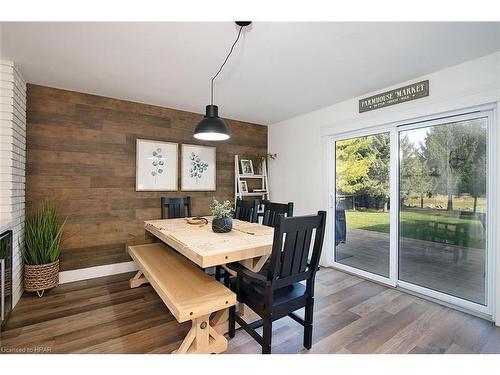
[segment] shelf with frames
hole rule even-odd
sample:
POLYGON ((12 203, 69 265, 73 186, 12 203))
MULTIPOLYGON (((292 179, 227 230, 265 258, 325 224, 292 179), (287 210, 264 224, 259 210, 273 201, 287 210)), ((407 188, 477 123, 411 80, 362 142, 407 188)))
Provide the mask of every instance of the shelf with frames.
POLYGON ((270 198, 267 170, 267 166, 265 158, 262 162, 262 174, 242 174, 240 171, 240 160, 238 155, 235 155, 234 159, 235 171, 235 199, 243 199, 243 197, 261 197, 261 200, 269 200, 270 198), (247 179, 260 179, 260 188, 264 191, 241 192, 241 182, 247 179))

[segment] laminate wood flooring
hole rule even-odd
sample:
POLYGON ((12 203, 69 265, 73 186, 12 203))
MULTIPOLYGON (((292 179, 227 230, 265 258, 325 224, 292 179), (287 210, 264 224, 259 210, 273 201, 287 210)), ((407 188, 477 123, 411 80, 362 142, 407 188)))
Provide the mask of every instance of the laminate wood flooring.
MULTIPOLYGON (((500 329, 490 322, 420 298, 329 268, 322 268, 318 273, 316 284, 316 299, 314 317, 313 348, 309 352, 302 347, 302 327, 288 317, 273 323, 272 353, 500 353, 500 329)), ((169 353, 180 345, 190 326, 190 321, 179 325, 149 284, 135 289, 129 289, 129 279, 133 274, 117 275, 62 285, 48 292, 40 299, 31 294, 25 294, 13 311, 0 337, 0 353, 11 353, 35 350, 54 353, 169 353)), ((228 353, 260 353, 260 347, 243 330, 238 330, 234 339, 229 340, 228 353)))

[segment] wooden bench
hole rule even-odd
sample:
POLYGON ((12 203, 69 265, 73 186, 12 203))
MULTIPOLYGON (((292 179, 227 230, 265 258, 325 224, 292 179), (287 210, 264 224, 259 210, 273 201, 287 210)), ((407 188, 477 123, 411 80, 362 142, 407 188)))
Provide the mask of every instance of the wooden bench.
POLYGON ((140 270, 130 281, 131 289, 146 283, 150 283, 174 316, 179 322, 192 321, 192 327, 179 348, 172 353, 219 353, 227 350, 227 341, 223 336, 216 332, 209 322, 210 314, 217 311, 225 309, 236 304, 236 295, 196 266, 186 258, 171 249, 163 243, 153 243, 153 244, 130 246, 128 251, 140 270))

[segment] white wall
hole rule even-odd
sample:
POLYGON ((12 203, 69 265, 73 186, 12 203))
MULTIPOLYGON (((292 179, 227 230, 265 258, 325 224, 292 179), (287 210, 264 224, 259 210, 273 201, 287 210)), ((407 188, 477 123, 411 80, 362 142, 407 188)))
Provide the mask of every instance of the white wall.
POLYGON ((26 84, 15 65, 9 61, 0 61, 0 68, 1 77, 0 84, 0 232, 7 230, 13 230, 13 305, 17 303, 23 292, 23 263, 19 247, 19 243, 23 241, 25 206, 25 154, 26 144, 25 140, 26 134, 26 84))
MULTIPOLYGON (((344 132, 424 117, 484 104, 500 103, 500 52, 493 54, 458 65, 385 88, 315 111, 274 124, 270 125, 268 133, 268 149, 270 153, 277 153, 277 158, 269 162, 271 200, 285 202, 294 201, 297 215, 317 212, 318 209, 328 210, 329 202, 328 179, 332 161, 327 159, 327 136, 344 132), (429 97, 360 114, 358 110, 358 99, 424 79, 430 80, 430 93, 429 97)), ((333 252, 330 243, 330 231, 328 231, 321 263, 325 265, 331 265, 333 252)), ((500 253, 496 259, 497 270, 497 324, 500 324, 500 253)), ((497 144, 500 145, 500 129, 496 132, 497 144)), ((496 214, 500 219, 500 201, 496 208, 496 214)), ((497 183, 497 192, 493 195, 500 198, 500 187, 497 183)), ((497 175, 500 175, 500 161, 497 161, 497 175)), ((374 70, 374 74, 383 74, 383 71, 374 70)), ((500 128, 500 117, 497 113, 497 123, 500 128)))

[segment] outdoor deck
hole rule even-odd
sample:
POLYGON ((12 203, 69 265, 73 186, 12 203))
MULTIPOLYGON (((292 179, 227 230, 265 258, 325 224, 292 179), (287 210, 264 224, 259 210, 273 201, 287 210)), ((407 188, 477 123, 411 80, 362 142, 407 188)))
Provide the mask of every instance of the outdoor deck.
MULTIPOLYGON (((463 247, 407 238, 402 238, 402 252, 400 260, 399 275, 400 279, 415 284, 433 289, 471 301, 484 304, 485 294, 485 252, 481 249, 463 247), (458 261, 454 261, 454 254, 458 254, 458 261)), ((365 270, 380 275, 387 276, 389 271, 389 234, 359 229, 348 229, 346 243, 337 245, 337 257, 339 263, 365 270)))

